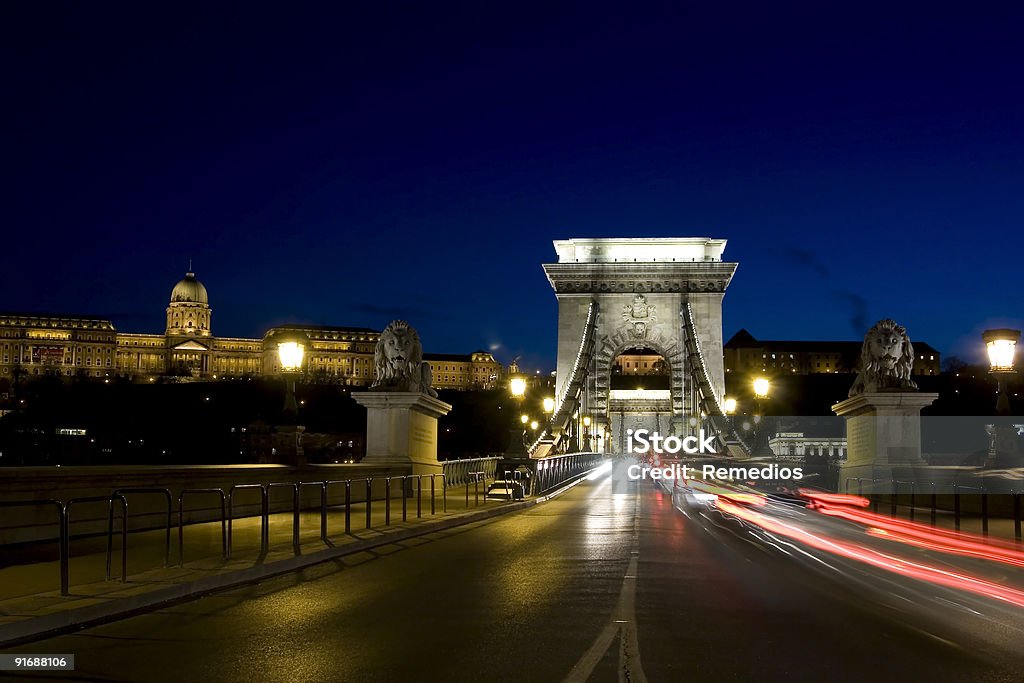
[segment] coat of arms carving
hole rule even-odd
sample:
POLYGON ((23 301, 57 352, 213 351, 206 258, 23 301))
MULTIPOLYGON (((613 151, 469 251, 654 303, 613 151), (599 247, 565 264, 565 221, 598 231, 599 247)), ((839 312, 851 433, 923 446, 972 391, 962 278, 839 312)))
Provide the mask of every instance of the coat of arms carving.
POLYGON ((624 306, 623 318, 629 326, 631 335, 637 338, 646 338, 648 327, 657 321, 656 313, 656 306, 647 303, 645 296, 638 294, 634 298, 633 302, 624 306))

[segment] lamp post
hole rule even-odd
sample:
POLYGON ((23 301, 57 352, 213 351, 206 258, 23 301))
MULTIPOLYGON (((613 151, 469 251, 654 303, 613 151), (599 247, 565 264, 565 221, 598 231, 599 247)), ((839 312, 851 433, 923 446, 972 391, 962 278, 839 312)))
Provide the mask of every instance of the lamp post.
POLYGON ((308 340, 302 332, 297 330, 274 330, 274 340, 276 347, 278 364, 285 383, 285 397, 283 409, 284 422, 275 429, 278 435, 276 440, 281 452, 282 459, 289 464, 296 465, 304 464, 304 453, 301 442, 305 427, 298 425, 298 404, 295 391, 297 378, 302 372, 308 340))
POLYGON ((731 434, 735 431, 734 422, 734 417, 737 407, 737 402, 735 398, 729 397, 725 397, 721 406, 726 417, 726 424, 729 431, 729 438, 733 438, 731 434))
MULTIPOLYGON (((527 426, 531 418, 525 413, 520 416, 521 428, 517 428, 513 425, 510 430, 510 437, 509 446, 506 452, 506 457, 519 460, 529 457, 526 451, 527 426)), ((516 402, 516 407, 521 409, 522 404, 526 393, 527 385, 526 377, 518 372, 518 365, 513 361, 512 372, 509 376, 509 390, 511 395, 516 402)))
POLYGON ((520 375, 513 375, 510 380, 510 391, 515 399, 522 400, 525 395, 526 389, 526 380, 524 376, 520 375))
POLYGON ((584 416, 582 419, 584 430, 584 452, 591 452, 591 442, 590 444, 591 437, 590 428, 592 421, 590 416, 584 416))
MULTIPOLYGON (((996 414, 1003 418, 1008 417, 1011 413, 1008 393, 1008 382, 1016 374, 1015 361, 1015 350, 1021 334, 1019 330, 1009 329, 992 329, 984 331, 982 337, 985 342, 990 366, 990 374, 996 378, 997 384, 996 414)), ((1019 466, 1018 447, 1016 428, 1005 419, 997 419, 994 424, 989 427, 991 440, 986 466, 998 468, 1019 466)))
POLYGON ((298 341, 285 341, 278 344, 278 354, 281 371, 285 378, 286 392, 284 407, 284 413, 287 418, 293 421, 298 417, 298 406, 295 393, 295 379, 301 370, 305 349, 304 344, 298 341))
POLYGON ((758 456, 769 455, 773 455, 768 444, 766 424, 763 418, 763 402, 768 400, 770 389, 770 383, 768 379, 763 377, 759 377, 754 380, 753 386, 757 409, 756 415, 754 416, 755 428, 754 440, 755 442, 753 455, 758 456))
POLYGON ((982 336, 987 348, 990 366, 990 372, 997 380, 997 393, 996 412, 1000 415, 1010 415, 1010 407, 1007 388, 1007 381, 1016 374, 1015 361, 1015 350, 1021 334, 1020 330, 1008 329, 994 329, 984 331, 982 336))
POLYGON ((762 402, 768 399, 770 388, 770 383, 768 379, 763 377, 755 378, 753 385, 754 393, 757 404, 757 414, 762 415, 762 402))
POLYGON ((737 407, 737 403, 736 399, 730 397, 726 397, 723 402, 723 409, 726 415, 730 416, 734 414, 737 407))

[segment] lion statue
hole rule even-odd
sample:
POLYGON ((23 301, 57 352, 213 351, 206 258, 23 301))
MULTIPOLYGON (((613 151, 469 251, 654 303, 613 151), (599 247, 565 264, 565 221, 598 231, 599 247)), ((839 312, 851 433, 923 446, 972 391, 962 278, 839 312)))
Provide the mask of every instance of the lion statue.
POLYGON ((432 387, 432 373, 429 363, 424 361, 421 343, 417 332, 405 320, 394 320, 382 332, 375 348, 375 380, 371 386, 372 390, 385 391, 420 392, 436 397, 437 393, 432 387))
POLYGON ((913 347, 905 328, 891 319, 884 319, 875 324, 865 335, 861 353, 860 371, 849 393, 850 397, 861 394, 875 392, 918 391, 918 386, 911 378, 914 356, 913 347))

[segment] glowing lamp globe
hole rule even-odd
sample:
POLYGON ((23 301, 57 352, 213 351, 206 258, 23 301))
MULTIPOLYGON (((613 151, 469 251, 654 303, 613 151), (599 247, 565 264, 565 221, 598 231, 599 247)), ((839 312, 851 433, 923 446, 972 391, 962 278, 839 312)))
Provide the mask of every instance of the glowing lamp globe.
POLYGON ((730 415, 735 413, 737 407, 737 403, 736 399, 732 398, 726 398, 723 403, 723 409, 726 415, 730 415))
POLYGON ((1015 368, 1015 350, 1021 334, 1019 330, 1007 329, 995 329, 983 331, 983 339, 986 344, 990 365, 991 372, 1013 372, 1015 368))
POLYGON ((554 398, 550 397, 543 398, 543 409, 545 413, 553 413, 555 403, 554 398))
POLYGON ((513 377, 510 381, 510 390, 513 396, 517 398, 521 398, 525 395, 526 389, 526 381, 524 377, 513 377))
POLYGON ((278 346, 278 354, 281 367, 284 372, 295 372, 301 369, 305 349, 304 345, 296 341, 281 342, 278 346))
POLYGON ((755 396, 759 399, 764 399, 768 396, 770 388, 770 384, 768 379, 762 377, 754 380, 754 390, 755 396))

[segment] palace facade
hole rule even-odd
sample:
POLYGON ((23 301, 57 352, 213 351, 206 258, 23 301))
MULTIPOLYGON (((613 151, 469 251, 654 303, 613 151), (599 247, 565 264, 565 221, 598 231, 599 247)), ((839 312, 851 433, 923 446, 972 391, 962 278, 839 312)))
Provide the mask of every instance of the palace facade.
MULTIPOLYGON (((863 341, 758 340, 745 329, 741 329, 724 346, 725 372, 730 373, 747 373, 777 375, 786 374, 804 375, 838 373, 857 373, 863 341)), ((939 351, 923 341, 916 340, 912 342, 914 350, 913 375, 939 375, 941 370, 941 357, 939 351)))
MULTIPOLYGON (((57 375, 100 378, 125 377, 141 382, 151 382, 161 378, 176 378, 180 381, 236 379, 280 374, 276 343, 284 335, 302 334, 307 340, 303 371, 314 381, 332 382, 350 386, 368 386, 374 378, 374 351, 380 331, 366 328, 304 325, 287 325, 270 328, 260 339, 213 336, 212 313, 206 288, 190 271, 173 287, 166 311, 166 327, 163 334, 117 333, 113 321, 80 315, 0 314, 0 381, 11 381, 19 376, 57 375)), ((435 388, 460 390, 496 388, 506 372, 488 351, 477 351, 466 355, 425 354, 432 367, 435 388)))

